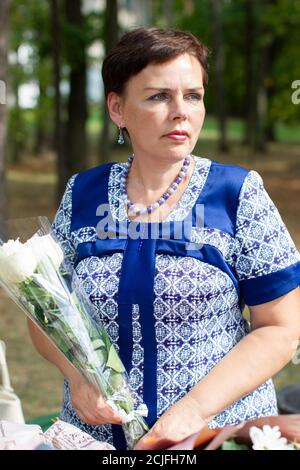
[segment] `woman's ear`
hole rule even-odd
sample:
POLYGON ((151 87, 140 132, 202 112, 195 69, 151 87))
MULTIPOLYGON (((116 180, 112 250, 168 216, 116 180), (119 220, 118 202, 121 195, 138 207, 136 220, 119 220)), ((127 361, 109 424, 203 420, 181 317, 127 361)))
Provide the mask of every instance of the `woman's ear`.
POLYGON ((114 123, 118 126, 123 126, 123 121, 122 104, 122 100, 121 96, 114 92, 110 92, 107 97, 107 105, 110 117, 114 123))

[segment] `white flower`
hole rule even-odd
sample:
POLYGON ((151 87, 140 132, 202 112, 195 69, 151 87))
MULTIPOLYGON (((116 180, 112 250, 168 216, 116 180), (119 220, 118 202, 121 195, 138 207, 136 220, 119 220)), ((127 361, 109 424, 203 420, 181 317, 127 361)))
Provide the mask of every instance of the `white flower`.
POLYGON ((63 253, 60 247, 54 240, 51 235, 40 236, 36 234, 26 242, 26 245, 30 247, 38 261, 42 260, 46 256, 50 258, 55 267, 58 268, 61 264, 63 260, 63 253))
POLYGON ((0 246, 0 277, 8 286, 12 284, 18 284, 24 281, 33 274, 37 266, 37 261, 31 249, 26 244, 20 243, 19 238, 16 240, 10 240, 6 243, 0 246))
POLYGON ((33 275, 37 268, 39 262, 46 256, 50 259, 57 269, 63 261, 63 253, 59 245, 54 240, 51 235, 39 236, 36 234, 24 244, 19 241, 19 237, 17 240, 10 240, 6 243, 0 246, 0 278, 9 286, 19 284, 33 275))
POLYGON ((249 434, 253 444, 252 448, 255 450, 294 450, 293 445, 287 443, 287 439, 281 436, 281 434, 279 430, 279 426, 272 427, 268 425, 264 425, 262 429, 252 426, 250 429, 249 434))

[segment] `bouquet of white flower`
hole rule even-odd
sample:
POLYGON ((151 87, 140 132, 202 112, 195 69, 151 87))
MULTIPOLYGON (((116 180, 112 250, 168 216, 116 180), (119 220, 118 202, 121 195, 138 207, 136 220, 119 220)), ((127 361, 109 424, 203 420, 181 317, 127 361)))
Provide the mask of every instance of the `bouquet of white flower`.
POLYGON ((147 416, 147 408, 143 403, 135 410, 129 386, 128 378, 124 367, 104 328, 98 328, 92 319, 93 314, 91 310, 92 306, 78 285, 75 272, 69 273, 63 262, 63 252, 52 236, 50 224, 46 218, 40 216, 37 220, 38 231, 23 244, 19 239, 10 240, 5 243, 0 239, 0 284, 25 313, 37 325, 89 382, 101 392, 108 404, 120 414, 123 420, 124 433, 129 447, 133 448, 136 442, 147 432, 148 428, 143 416, 147 416))

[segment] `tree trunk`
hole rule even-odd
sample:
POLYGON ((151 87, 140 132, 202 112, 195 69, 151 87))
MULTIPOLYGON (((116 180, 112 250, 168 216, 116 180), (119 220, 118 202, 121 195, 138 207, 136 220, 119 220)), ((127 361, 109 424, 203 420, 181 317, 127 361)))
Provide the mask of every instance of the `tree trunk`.
MULTIPOLYGON (((118 25, 118 4, 117 0, 106 0, 106 6, 104 22, 104 45, 106 54, 115 46, 118 41, 119 28, 118 25)), ((111 147, 110 134, 110 119, 105 100, 104 97, 103 106, 103 111, 102 115, 103 119, 103 125, 101 134, 100 147, 100 163, 104 163, 110 160, 111 147)))
POLYGON ((256 40, 255 1, 253 0, 245 0, 246 21, 245 24, 245 73, 246 77, 245 88, 245 99, 244 103, 246 115, 246 121, 245 144, 254 147, 255 141, 256 117, 257 113, 256 104, 256 89, 255 74, 256 66, 255 62, 256 40))
POLYGON ((61 30, 58 0, 51 0, 51 10, 52 32, 52 53, 54 73, 55 104, 55 131, 54 129, 55 141, 54 143, 57 156, 56 164, 58 181, 57 182, 57 190, 56 192, 57 202, 60 201, 64 191, 68 176, 64 148, 62 113, 61 96, 60 92, 61 70, 61 30))
MULTIPOLYGON (((20 107, 19 102, 19 88, 21 84, 20 75, 18 71, 15 73, 11 72, 10 77, 10 91, 14 97, 14 104, 10 111, 10 120, 12 136, 8 138, 8 144, 7 157, 11 163, 19 163, 21 159, 22 149, 22 132, 19 131, 23 128, 22 116, 20 107)), ((18 58, 18 47, 13 51, 18 58)), ((20 67, 19 62, 15 67, 20 67)))
MULTIPOLYGON (((275 71, 272 70, 276 62, 276 58, 279 56, 281 47, 281 38, 277 36, 276 38, 275 36, 269 49, 269 76, 274 76, 275 71)), ((271 117, 269 112, 268 115, 266 129, 266 137, 268 142, 275 142, 276 140, 275 124, 274 119, 271 117)), ((270 105, 272 101, 276 94, 276 90, 274 80, 268 82, 267 92, 268 106, 268 110, 270 109, 270 105)))
MULTIPOLYGON (((47 145, 47 140, 46 123, 44 113, 44 100, 47 92, 47 88, 42 78, 38 77, 39 95, 38 102, 35 111, 35 139, 33 147, 33 151, 36 157, 45 152, 47 145)), ((55 53, 54 48, 52 48, 53 56, 55 53)), ((54 41, 54 33, 52 36, 53 43, 54 41)))
POLYGON ((222 34, 222 25, 221 21, 222 13, 222 9, 221 0, 211 0, 212 9, 214 48, 215 61, 214 80, 216 103, 216 113, 218 121, 220 135, 219 144, 219 149, 222 151, 227 151, 228 147, 226 131, 226 118, 224 80, 224 52, 222 34))
POLYGON ((266 142, 276 142, 276 136, 274 119, 270 116, 269 109, 270 109, 270 105, 276 93, 274 82, 270 77, 274 76, 275 72, 273 69, 276 59, 280 53, 281 39, 277 36, 273 36, 271 41, 266 48, 266 67, 264 81, 266 92, 267 109, 264 124, 265 138, 266 142))
POLYGON ((7 72, 8 30, 9 12, 9 0, 1 0, 0 5, 0 234, 5 235, 4 231, 5 229, 5 221, 7 218, 7 208, 5 177, 6 144, 6 134, 7 130, 6 119, 6 94, 7 72))
POLYGON ((70 89, 68 101, 68 118, 66 126, 66 137, 65 141, 66 145, 65 149, 68 177, 75 173, 82 171, 87 168, 87 146, 86 131, 87 109, 86 84, 86 75, 87 71, 86 56, 84 34, 84 20, 81 9, 81 0, 65 0, 65 6, 66 18, 69 27, 68 48, 74 48, 68 50, 70 61, 70 89))
POLYGON ((266 47, 261 47, 259 55, 258 79, 257 96, 257 106, 255 142, 255 150, 260 151, 266 151, 266 134, 267 112, 267 91, 265 81, 267 73, 268 65, 268 51, 266 47))
MULTIPOLYGON (((256 139, 255 142, 255 150, 262 151, 266 151, 268 136, 267 138, 268 125, 270 128, 268 121, 268 108, 269 90, 267 85, 271 67, 275 57, 276 39, 274 33, 268 29, 271 27, 263 23, 260 28, 260 36, 264 39, 269 38, 269 41, 260 45, 258 57, 259 59, 257 77, 258 75, 257 98, 256 139)), ((260 3, 260 7, 266 7, 276 4, 276 0, 265 0, 260 3)), ((261 14, 260 24, 264 22, 265 16, 261 14)))

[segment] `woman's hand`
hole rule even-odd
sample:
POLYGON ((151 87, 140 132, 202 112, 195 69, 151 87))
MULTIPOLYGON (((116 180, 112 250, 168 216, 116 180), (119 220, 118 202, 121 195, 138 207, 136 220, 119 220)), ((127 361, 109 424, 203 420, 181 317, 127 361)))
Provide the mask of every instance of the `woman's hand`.
POLYGON ((193 434, 197 433, 207 426, 206 422, 201 417, 198 411, 198 406, 196 401, 188 394, 176 403, 163 414, 149 431, 137 444, 134 449, 135 450, 165 449, 185 439, 193 434))
POLYGON ((283 415, 275 416, 271 417, 271 426, 279 426, 282 436, 287 438, 288 440, 292 442, 296 439, 299 444, 300 442, 300 414, 292 414, 288 415, 283 415))
POLYGON ((82 376, 76 376, 75 378, 69 379, 70 389, 70 393, 72 404, 77 414, 82 421, 90 425, 113 424, 122 424, 122 418, 108 405, 107 405, 101 393, 95 390, 93 386, 88 383, 82 376))

